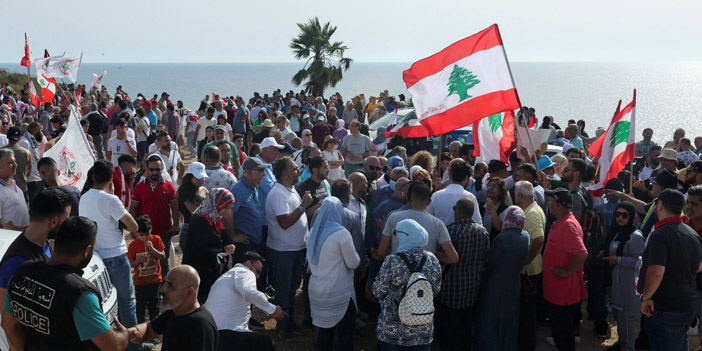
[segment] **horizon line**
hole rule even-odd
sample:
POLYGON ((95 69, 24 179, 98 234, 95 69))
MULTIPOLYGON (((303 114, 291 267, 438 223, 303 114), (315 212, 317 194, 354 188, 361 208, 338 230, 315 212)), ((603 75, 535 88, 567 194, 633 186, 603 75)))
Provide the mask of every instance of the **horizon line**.
MULTIPOLYGON (((214 62, 182 62, 178 61, 170 62, 144 61, 146 62, 81 62, 84 64, 261 64, 292 64, 303 63, 300 61, 283 61, 261 62, 224 62, 220 61, 214 62)), ((511 63, 701 63, 702 59, 698 60, 667 60, 639 61, 565 61, 511 61, 511 63)), ((355 61, 352 63, 371 64, 410 64, 414 61, 355 61)), ((17 62, 0 62, 0 65, 21 65, 17 62)))

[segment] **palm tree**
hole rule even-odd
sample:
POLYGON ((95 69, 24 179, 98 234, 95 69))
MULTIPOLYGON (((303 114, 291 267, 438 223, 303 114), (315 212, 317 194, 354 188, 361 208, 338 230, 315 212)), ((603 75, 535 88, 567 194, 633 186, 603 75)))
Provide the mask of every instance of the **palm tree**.
POLYGON ((341 42, 329 42, 337 27, 327 22, 322 27, 317 16, 306 23, 297 23, 300 31, 297 37, 292 39, 290 46, 296 59, 307 59, 304 67, 293 76, 292 82, 298 86, 306 80, 305 86, 306 91, 314 96, 323 96, 324 90, 327 86, 334 87, 343 77, 342 72, 348 70, 353 60, 344 56, 344 52, 349 48, 341 42))

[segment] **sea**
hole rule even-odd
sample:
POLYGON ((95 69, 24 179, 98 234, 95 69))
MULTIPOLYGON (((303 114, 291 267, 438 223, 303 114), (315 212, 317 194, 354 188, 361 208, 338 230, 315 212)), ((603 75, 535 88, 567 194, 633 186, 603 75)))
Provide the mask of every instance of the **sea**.
MULTIPOLYGON (((560 62, 554 63, 512 62, 511 69, 522 105, 535 108, 537 117, 550 115, 563 127, 569 118, 586 120, 586 131, 592 135, 598 126, 607 127, 620 99, 623 107, 632 100, 634 87, 637 89, 636 134, 648 126, 654 130, 653 140, 659 143, 671 139, 676 128, 683 127, 688 137, 702 135, 702 120, 699 116, 702 99, 702 62, 601 63, 560 62)), ((85 63, 80 67, 79 82, 90 85, 94 74, 108 71, 102 83, 113 93, 118 84, 134 98, 139 92, 148 97, 167 91, 173 100, 182 100, 188 108, 196 109, 205 95, 215 93, 224 96, 240 95, 246 98, 253 96, 253 92, 270 93, 278 89, 282 91, 300 91, 303 87, 294 85, 290 79, 302 67, 303 63, 111 63, 107 64, 85 63)), ((345 101, 363 92, 367 98, 387 89, 393 97, 404 93, 408 100, 410 96, 402 79, 402 72, 410 67, 411 63, 383 63, 355 62, 343 75, 343 80, 334 87, 326 88, 325 97, 339 91, 345 101)), ((14 63, 0 64, 0 68, 15 72, 26 72, 26 68, 14 63)))

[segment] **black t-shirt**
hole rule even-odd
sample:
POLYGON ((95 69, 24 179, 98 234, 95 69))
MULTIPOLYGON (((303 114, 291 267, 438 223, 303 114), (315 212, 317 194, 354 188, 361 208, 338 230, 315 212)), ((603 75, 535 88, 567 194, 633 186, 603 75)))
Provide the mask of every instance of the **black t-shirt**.
POLYGON ((175 351, 194 351, 198 350, 203 351, 215 351, 218 347, 218 331, 214 319, 208 310, 203 306, 185 316, 175 316, 172 310, 166 311, 150 322, 151 328, 158 334, 163 335, 162 343, 162 350, 175 351))
POLYGON ((105 124, 103 117, 99 112, 95 111, 91 113, 86 117, 90 124, 88 128, 88 134, 94 137, 102 134, 105 128, 104 124, 105 124))
POLYGON ((303 197, 305 192, 309 191, 313 199, 313 201, 310 207, 314 206, 320 201, 329 196, 325 182, 318 183, 309 178, 296 187, 300 197, 303 197))
POLYGON ((665 266, 665 272, 660 285, 653 296, 656 311, 671 312, 686 312, 697 308, 696 272, 702 259, 702 240, 692 228, 680 221, 664 224, 651 233, 643 253, 643 263, 640 274, 640 284, 642 291, 645 286, 645 278, 648 267, 652 265, 665 266))
POLYGON ((70 197, 71 203, 71 207, 70 216, 79 216, 79 209, 80 193, 77 188, 67 185, 57 187, 57 189, 63 191, 70 197))

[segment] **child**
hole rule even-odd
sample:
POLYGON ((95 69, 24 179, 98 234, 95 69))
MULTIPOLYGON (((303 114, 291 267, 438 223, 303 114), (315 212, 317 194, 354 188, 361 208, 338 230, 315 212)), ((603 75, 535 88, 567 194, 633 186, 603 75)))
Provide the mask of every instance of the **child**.
POLYGON ((136 218, 138 226, 137 238, 128 245, 128 257, 131 265, 134 269, 133 281, 135 286, 136 308, 136 312, 138 323, 143 323, 145 318, 145 311, 148 306, 150 320, 154 320, 159 314, 158 300, 159 292, 159 286, 162 281, 160 260, 166 260, 164 249, 165 247, 160 237, 151 235, 152 224, 149 216, 146 215, 136 218))

